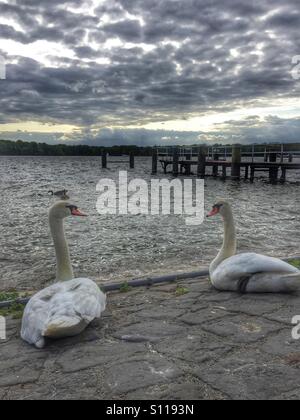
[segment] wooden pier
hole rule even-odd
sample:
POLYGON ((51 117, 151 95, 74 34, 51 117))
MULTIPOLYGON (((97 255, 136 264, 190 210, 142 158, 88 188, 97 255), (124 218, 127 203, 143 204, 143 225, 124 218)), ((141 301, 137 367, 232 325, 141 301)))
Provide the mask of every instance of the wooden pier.
POLYGON ((284 145, 267 146, 263 151, 261 145, 255 146, 243 146, 235 145, 228 147, 217 147, 213 148, 203 147, 189 147, 156 148, 153 150, 152 165, 152 173, 156 174, 159 161, 165 175, 170 172, 176 177, 180 175, 190 176, 195 174, 200 178, 210 175, 216 178, 238 180, 242 179, 254 181, 256 174, 263 172, 267 172, 271 183, 285 182, 288 171, 300 170, 300 149, 295 151, 285 150, 284 145), (212 168, 211 173, 208 174, 207 168, 212 168), (195 166, 196 171, 192 170, 195 166))

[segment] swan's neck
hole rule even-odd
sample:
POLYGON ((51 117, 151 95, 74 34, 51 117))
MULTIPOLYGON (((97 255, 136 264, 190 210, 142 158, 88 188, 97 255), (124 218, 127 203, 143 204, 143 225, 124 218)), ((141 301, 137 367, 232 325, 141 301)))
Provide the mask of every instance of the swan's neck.
POLYGON ((224 238, 222 247, 217 256, 213 261, 210 266, 210 274, 212 274, 221 263, 226 259, 236 254, 237 241, 236 240, 236 233, 233 215, 231 210, 229 208, 223 216, 224 228, 224 238))
POLYGON ((69 250, 65 235, 64 230, 63 220, 58 218, 52 217, 50 216, 49 220, 51 232, 53 239, 55 248, 57 264, 57 268, 56 281, 65 281, 70 280, 74 278, 73 272, 71 264, 69 250))

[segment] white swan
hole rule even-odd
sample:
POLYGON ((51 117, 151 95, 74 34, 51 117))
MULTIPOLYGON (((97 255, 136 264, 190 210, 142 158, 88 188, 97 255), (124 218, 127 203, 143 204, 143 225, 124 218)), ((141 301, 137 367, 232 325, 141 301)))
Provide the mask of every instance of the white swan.
POLYGON ((86 216, 80 212, 76 206, 72 205, 65 201, 59 201, 50 208, 49 215, 49 223, 55 247, 57 263, 57 272, 56 277, 57 283, 39 292, 30 299, 25 309, 22 324, 21 335, 22 339, 38 348, 43 348, 45 345, 45 338, 60 338, 73 336, 81 333, 93 319, 99 318, 106 305, 106 297, 92 280, 85 278, 80 278, 74 279, 73 271, 71 265, 68 246, 64 232, 63 219, 69 216, 86 216))
POLYGON ((224 221, 224 238, 223 245, 219 253, 210 266, 210 278, 212 283, 215 288, 223 291, 237 291, 241 293, 278 293, 293 292, 300 289, 300 271, 296 268, 285 262, 279 259, 266 256, 254 253, 245 253, 236 255, 236 234, 233 215, 230 204, 224 200, 220 200, 214 205, 212 211, 206 216, 209 217, 220 214, 224 221))

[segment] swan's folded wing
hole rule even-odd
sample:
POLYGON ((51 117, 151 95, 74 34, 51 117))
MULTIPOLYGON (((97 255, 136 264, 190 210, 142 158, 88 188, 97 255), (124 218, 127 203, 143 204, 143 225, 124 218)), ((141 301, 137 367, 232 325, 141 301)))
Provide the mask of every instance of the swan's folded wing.
POLYGON ((231 257, 223 261, 217 268, 213 274, 213 278, 217 279, 220 277, 229 279, 233 280, 238 279, 242 277, 246 277, 258 273, 297 273, 300 271, 298 269, 283 261, 279 259, 258 254, 254 253, 243 253, 231 257))
POLYGON ((40 340, 42 336, 42 332, 46 323, 48 319, 49 307, 49 303, 54 295, 61 289, 61 286, 58 284, 49 287, 39 292, 31 298, 25 308, 23 317, 22 321, 21 336, 24 340, 31 344, 36 344, 40 340))
POLYGON ((106 297, 96 284, 92 280, 86 279, 77 279, 78 283, 76 289, 76 283, 74 283, 73 287, 73 299, 74 311, 87 322, 91 322, 94 318, 100 318, 101 314, 105 309, 106 305, 106 297))

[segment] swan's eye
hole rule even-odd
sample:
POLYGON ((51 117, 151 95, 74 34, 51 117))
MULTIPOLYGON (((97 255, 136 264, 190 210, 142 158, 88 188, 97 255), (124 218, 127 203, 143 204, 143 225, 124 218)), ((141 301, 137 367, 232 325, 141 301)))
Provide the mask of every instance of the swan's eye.
POLYGON ((77 207, 73 205, 69 205, 65 207, 68 208, 71 212, 72 213, 75 209, 75 211, 78 210, 78 207, 77 207))
POLYGON ((217 204, 213 207, 216 209, 220 210, 222 208, 223 204, 217 204))

